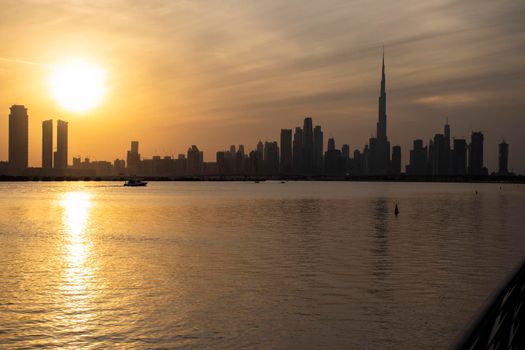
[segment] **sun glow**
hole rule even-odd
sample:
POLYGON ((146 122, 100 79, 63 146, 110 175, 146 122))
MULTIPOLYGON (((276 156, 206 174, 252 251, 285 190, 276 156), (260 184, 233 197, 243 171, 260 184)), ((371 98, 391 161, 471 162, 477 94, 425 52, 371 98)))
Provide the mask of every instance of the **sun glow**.
POLYGON ((87 111, 99 105, 106 91, 106 72, 98 66, 82 60, 75 60, 68 62, 54 65, 52 69, 49 81, 50 92, 53 98, 64 108, 70 111, 79 113, 87 111))

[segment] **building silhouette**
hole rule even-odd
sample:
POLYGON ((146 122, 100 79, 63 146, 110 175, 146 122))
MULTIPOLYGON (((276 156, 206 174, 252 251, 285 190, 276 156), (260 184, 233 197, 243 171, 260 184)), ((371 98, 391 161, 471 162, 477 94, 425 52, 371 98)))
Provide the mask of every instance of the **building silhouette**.
POLYGON ((336 149, 335 138, 328 138, 327 149, 324 156, 324 173, 327 175, 343 175, 345 172, 345 162, 340 150, 336 149))
POLYGON ((429 171, 428 160, 428 148, 423 146, 423 140, 419 139, 413 140, 413 148, 410 152, 410 156, 409 163, 406 168, 406 173, 410 175, 427 175, 429 171))
POLYGON ((253 162, 255 163, 254 173, 259 175, 264 173, 265 168, 264 167, 264 145, 260 139, 257 144, 255 152, 256 152, 253 162))
POLYGON ((452 164, 451 145, 450 126, 448 122, 448 118, 447 117, 446 122, 446 123, 444 127, 444 144, 445 142, 444 149, 444 160, 443 173, 448 174, 450 174, 452 170, 452 164))
POLYGON ((392 173, 397 175, 401 173, 401 147, 396 145, 392 147, 392 158, 391 165, 392 173))
POLYGON ((375 174, 389 174, 390 154, 390 144, 387 135, 387 123, 386 104, 387 100, 386 95, 386 81, 385 68, 384 55, 383 53, 382 68, 382 73, 380 93, 378 100, 378 121, 376 127, 376 139, 370 139, 369 146, 370 144, 370 157, 371 162, 369 172, 375 174))
POLYGON ((280 140, 280 171, 285 174, 290 174, 292 171, 292 162, 293 158, 292 149, 292 129, 281 129, 280 140))
POLYGON ((203 152, 199 150, 196 145, 192 145, 187 152, 187 173, 190 175, 198 175, 202 174, 204 169, 203 160, 203 152))
POLYGON ((445 134, 435 134, 433 141, 431 144, 430 158, 432 173, 432 175, 446 175, 448 171, 448 153, 445 140, 445 134))
POLYGON ((67 169, 68 165, 68 122, 63 121, 58 119, 57 124, 57 149, 54 155, 54 168, 62 170, 67 169))
POLYGON ((455 138, 453 141, 453 149, 451 146, 451 139, 450 126, 447 119, 443 134, 435 134, 433 139, 429 140, 428 147, 423 147, 423 141, 419 139, 414 141, 413 148, 410 152, 410 156, 409 163, 406 167, 406 174, 411 175, 439 176, 452 175, 487 175, 487 170, 483 165, 483 134, 480 132, 473 132, 471 136, 471 143, 467 146, 466 140, 462 138, 455 138))
POLYGON ((455 175, 467 175, 467 144, 465 139, 454 139, 454 146, 452 154, 452 173, 455 175))
POLYGON ((240 145, 236 151, 235 145, 231 145, 229 150, 225 151, 218 151, 216 154, 216 163, 217 173, 223 175, 239 174, 237 175, 247 174, 249 171, 249 157, 246 156, 244 148, 244 145, 240 145))
POLYGON ((247 157, 245 153, 244 145, 239 145, 238 149, 235 155, 235 165, 236 173, 239 174, 246 174, 247 172, 247 164, 246 166, 247 161, 247 157))
POLYGON ((323 133, 322 128, 319 124, 313 127, 313 122, 311 117, 305 117, 303 123, 303 127, 297 126, 294 131, 292 145, 292 173, 299 175, 307 175, 322 174, 324 166, 323 155, 323 133))
POLYGON ((323 133, 322 129, 320 125, 316 125, 314 129, 314 133, 313 135, 314 139, 313 162, 313 168, 316 173, 321 173, 323 170, 323 133))
POLYGON ((139 172, 139 164, 140 166, 141 157, 139 151, 139 141, 131 141, 131 149, 127 151, 127 171, 129 175, 137 175, 139 172))
POLYGON ((126 174, 126 161, 122 159, 115 159, 113 163, 114 173, 115 175, 122 176, 126 174))
POLYGON ((344 171, 345 173, 350 170, 350 163, 351 165, 350 156, 350 146, 347 144, 343 144, 341 148, 341 156, 343 160, 344 166, 344 171))
POLYGON ((50 120, 46 120, 42 122, 42 169, 53 169, 53 121, 51 118, 50 120))
POLYGON ((294 173, 299 174, 302 172, 303 164, 302 160, 303 158, 303 131, 300 126, 295 128, 293 143, 293 169, 294 173))
POLYGON ((507 175, 509 174, 508 167, 508 163, 509 145, 503 140, 499 145, 498 147, 499 151, 499 161, 498 174, 503 175, 507 175))
POLYGON ((279 170, 279 148, 277 142, 265 142, 264 147, 264 164, 265 174, 270 176, 278 174, 279 170))
POLYGON ((247 161, 247 172, 252 175, 261 175, 264 170, 264 146, 260 140, 256 146, 256 148, 249 153, 247 161))
POLYGON ((439 176, 451 174, 452 170, 451 141, 450 132, 450 126, 447 121, 444 127, 444 132, 441 134, 435 134, 433 139, 429 143, 429 166, 430 174, 439 176))
POLYGON ((220 175, 227 174, 229 173, 228 164, 226 153, 227 152, 221 151, 217 151, 216 154, 216 160, 218 172, 220 175))
POLYGON ((28 168, 28 117, 27 108, 23 105, 13 105, 10 107, 9 124, 9 147, 8 151, 9 161, 9 166, 10 170, 16 173, 22 172, 28 168))
POLYGON ((313 125, 311 116, 304 119, 303 130, 303 146, 302 169, 303 173, 310 174, 313 172, 314 149, 313 130, 313 125))
POLYGON ((469 146, 469 168, 468 170, 470 175, 485 175, 487 172, 483 165, 483 148, 484 138, 482 132, 472 132, 471 137, 471 142, 469 146))

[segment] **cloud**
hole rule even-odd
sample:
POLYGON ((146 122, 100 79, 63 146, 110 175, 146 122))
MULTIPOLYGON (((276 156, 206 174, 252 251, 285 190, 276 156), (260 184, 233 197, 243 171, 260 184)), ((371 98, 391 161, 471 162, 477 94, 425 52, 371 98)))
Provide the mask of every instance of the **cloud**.
POLYGON ((466 95, 443 95, 441 96, 429 96, 420 98, 416 100, 416 104, 417 103, 425 105, 444 106, 446 107, 473 103, 477 100, 474 97, 466 95))

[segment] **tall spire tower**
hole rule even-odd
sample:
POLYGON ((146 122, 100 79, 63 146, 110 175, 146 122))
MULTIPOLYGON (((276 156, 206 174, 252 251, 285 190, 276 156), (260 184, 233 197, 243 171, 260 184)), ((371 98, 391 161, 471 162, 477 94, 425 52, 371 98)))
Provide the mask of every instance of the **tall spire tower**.
POLYGON ((386 82, 385 71, 384 48, 383 49, 381 85, 380 94, 378 101, 378 117, 376 138, 371 139, 370 148, 370 163, 371 165, 369 171, 374 174, 390 174, 390 144, 387 137, 387 126, 386 103, 386 82))
POLYGON ((383 47, 382 70, 382 74, 380 94, 378 104, 378 112, 377 135, 377 139, 387 141, 387 126, 386 103, 386 87, 385 70, 384 51, 383 47))

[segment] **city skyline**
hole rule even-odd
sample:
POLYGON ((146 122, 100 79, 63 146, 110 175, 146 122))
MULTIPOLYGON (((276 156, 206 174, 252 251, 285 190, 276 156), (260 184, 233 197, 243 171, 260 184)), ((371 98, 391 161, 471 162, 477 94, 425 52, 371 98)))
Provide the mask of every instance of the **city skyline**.
MULTIPOLYGON (((70 121, 70 155, 88 156, 93 160, 122 158, 130 139, 141 140, 143 154, 148 157, 157 154, 179 154, 196 141, 209 161, 217 149, 225 149, 230 143, 250 145, 253 139, 278 140, 280 128, 290 128, 309 114, 324 128, 326 140, 330 137, 359 149, 376 132, 377 72, 381 47, 386 46, 389 80, 389 140, 401 144, 403 161, 408 159, 412 140, 439 131, 448 116, 453 135, 468 138, 472 130, 483 130, 486 144, 497 144, 504 138, 512 145, 509 168, 521 173, 525 172, 525 159, 511 155, 524 153, 525 145, 520 130, 525 108, 522 96, 525 78, 522 62, 525 58, 520 44, 525 33, 521 20, 524 4, 510 2, 500 5, 487 1, 468 3, 434 1, 423 4, 409 1, 403 6, 396 4, 356 4, 336 1, 323 4, 309 3, 225 3, 222 10, 212 3, 187 4, 158 1, 154 7, 136 3, 131 7, 122 2, 100 2, 97 7, 81 2, 16 1, 5 4, 4 44, 0 51, 0 79, 5 82, 0 95, 0 110, 7 111, 12 104, 25 104, 29 109, 29 165, 40 166, 40 121, 52 118, 70 121), (84 55, 108 71, 108 92, 101 105, 84 114, 65 111, 50 99, 45 83, 49 72, 45 65, 84 55), (12 39, 32 37, 29 32, 37 24, 41 35, 38 41, 12 39), (111 17, 111 21, 101 20, 108 11, 118 11, 121 15, 111 17)), ((497 167, 497 150, 486 149, 486 164, 492 169, 497 167)), ((0 140, 0 159, 7 159, 7 140, 2 136, 0 140)), ((7 135, 7 121, 0 117, 0 134, 7 135)))
MULTIPOLYGON (((402 160, 402 148, 398 145, 391 146, 388 138, 387 117, 387 96, 385 64, 385 55, 383 50, 381 68, 381 76, 377 110, 376 135, 371 137, 362 149, 358 148, 352 150, 348 144, 343 144, 338 150, 334 137, 329 137, 326 143, 321 125, 315 125, 311 117, 304 117, 303 126, 296 126, 292 137, 292 129, 281 129, 280 142, 259 140, 253 150, 246 150, 244 145, 231 144, 230 149, 225 151, 217 150, 215 162, 205 161, 204 152, 194 144, 189 147, 186 154, 180 152, 178 156, 154 155, 150 159, 142 158, 139 149, 139 141, 132 141, 125 160, 118 158, 113 161, 92 161, 87 157, 73 157, 72 166, 69 165, 68 152, 69 143, 68 122, 57 120, 56 151, 53 152, 53 120, 43 120, 42 125, 42 151, 41 172, 34 172, 40 168, 28 168, 28 109, 22 105, 11 105, 9 119, 9 161, 2 163, 1 174, 39 176, 181 176, 192 175, 223 176, 228 175, 263 176, 397 176, 404 173, 410 176, 487 176, 490 172, 484 161, 484 135, 481 131, 471 132, 470 144, 465 138, 451 138, 451 129, 447 118, 443 133, 436 133, 426 146, 422 139, 415 139, 405 165, 402 160)), ((508 169, 509 145, 503 140, 498 146, 498 171, 493 173, 504 176, 515 174, 508 169)))
MULTIPOLYGON (((378 98, 378 119, 376 123, 376 135, 370 134, 370 138, 377 140, 379 147, 394 149, 390 145, 387 135, 387 116, 386 97, 385 66, 384 47, 381 66, 381 73, 380 94, 378 98)), ((84 155, 74 153, 68 157, 67 155, 69 151, 67 145, 66 148, 60 147, 61 151, 58 156, 60 160, 60 153, 66 153, 62 157, 67 158, 67 161, 59 160, 62 165, 58 167, 64 168, 66 162, 69 166, 73 157, 86 158, 98 161, 108 161, 106 160, 90 156, 89 153, 84 155)), ((410 146, 405 149, 401 148, 403 156, 401 158, 401 169, 403 173, 405 168, 410 163, 410 150, 412 149, 410 146)), ((177 154, 185 153, 184 148, 178 152, 167 154, 153 153, 144 155, 147 157, 152 158, 159 155, 164 156, 168 155, 176 158, 177 154)), ((58 143, 60 139, 57 133, 57 143, 52 143, 53 151, 53 168, 56 162, 57 152, 59 148, 58 143)), ((497 159, 490 162, 494 171, 499 167, 499 150, 494 151, 498 155, 497 159)), ((208 155, 204 157, 204 161, 212 162, 217 159, 213 156, 216 152, 212 150, 208 155)), ((58 119, 57 128, 64 127, 67 129, 67 122, 58 119)), ((29 113, 27 112, 28 107, 24 105, 18 105, 14 104, 9 108, 18 107, 25 108, 26 117, 29 113)), ((328 140, 326 137, 322 146, 323 151, 329 147, 328 140)), ((502 136, 498 144, 502 142, 506 143, 507 137, 502 136)), ((457 135, 453 138, 466 139, 470 136, 457 136, 457 135)), ((29 167, 38 167, 38 164, 33 164, 29 161, 29 167)), ((410 145, 412 143, 402 140, 399 142, 410 145)), ((354 148, 350 147, 350 149, 360 150, 359 145, 354 148)), ((489 149, 488 157, 490 160, 492 152, 489 149)), ((446 128, 450 119, 446 116, 446 128)), ((40 166, 43 166, 43 158, 40 158, 40 166)), ((512 166, 508 165, 510 172, 514 170, 512 166)), ((42 133, 41 145, 44 147, 43 142, 44 142, 42 133)), ((115 158, 116 159, 124 158, 124 156, 122 155, 115 158)), ((452 143, 454 141, 449 134, 449 139, 452 143)), ((67 138, 67 130, 66 132, 66 138, 65 143, 68 144, 67 138)), ((28 149, 28 159, 32 159, 29 156, 30 152, 28 149)), ((43 147, 40 153, 43 157, 43 147)), ((512 164, 512 157, 510 157, 510 164, 512 164)), ((307 117, 304 119, 310 119, 311 124, 311 117, 307 117)), ((343 141, 342 144, 350 146, 343 141)), ((333 136, 333 131, 328 134, 333 136)), ((313 124, 312 126, 312 138, 313 136, 313 124)), ((429 136, 429 140, 432 140, 432 136, 429 136)), ((417 136, 414 140, 420 140, 417 136)), ((471 130, 471 134, 476 131, 471 130)), ((264 139, 265 143, 269 139, 264 139)), ((424 138, 422 142, 427 142, 424 138)), ((383 165, 386 170, 387 165, 383 165)), ((47 122, 44 119, 42 123, 47 122)), ((232 144, 241 144, 235 142, 232 144)), ((30 122, 32 118, 28 118, 30 122)), ((51 121, 54 119, 50 119, 47 121, 51 121)), ((24 122, 29 125, 29 122, 24 122)), ((259 141, 263 140, 261 137, 259 141)), ((318 124, 316 127, 320 127, 318 124)), ((63 135, 62 138, 62 143, 63 142, 63 135)), ((398 145, 393 147, 399 147, 398 145)), ((386 158, 386 155, 382 156, 386 158)), ((277 141, 278 137, 275 138, 277 141)), ((366 145, 367 142, 363 143, 366 145)), ((487 155, 486 150, 485 153, 487 155)), ((513 171, 519 173, 519 172, 513 171)))
POLYGON ((0 29, 0 259, 0 349, 359 349, 525 349, 525 136, 525 0, 500 0, 1 0, 0 29))

